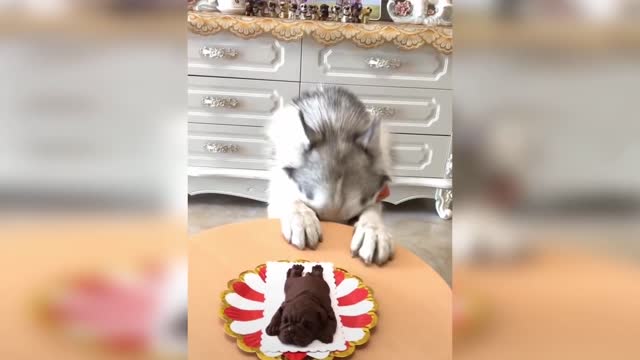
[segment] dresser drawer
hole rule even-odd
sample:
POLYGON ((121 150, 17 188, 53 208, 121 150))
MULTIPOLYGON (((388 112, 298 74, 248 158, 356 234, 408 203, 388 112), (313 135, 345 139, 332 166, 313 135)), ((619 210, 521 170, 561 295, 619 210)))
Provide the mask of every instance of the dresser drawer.
POLYGON ((202 124, 188 124, 188 166, 194 166, 257 170, 267 170, 270 164, 271 152, 263 127, 230 126, 202 124))
POLYGON ((361 85, 451 89, 451 58, 428 46, 412 51, 401 50, 391 44, 372 49, 364 49, 347 42, 325 47, 313 41, 304 39, 303 43, 302 60, 302 82, 308 82, 361 85))
POLYGON ((445 165, 451 149, 451 137, 445 136, 412 135, 402 134, 391 134, 390 139, 392 166, 392 173, 394 176, 415 177, 443 177, 445 174, 445 165))
POLYGON ((299 89, 299 84, 286 82, 275 82, 237 79, 217 78, 190 76, 188 82, 188 122, 232 125, 265 126, 275 112, 289 102, 294 97, 298 95, 299 89))
POLYGON ((284 42, 267 36, 246 40, 227 33, 219 33, 214 35, 204 36, 189 33, 188 42, 188 71, 190 75, 216 76, 276 80, 299 81, 300 77, 300 65, 301 41, 284 42))
MULTIPOLYGON (((202 124, 189 124, 188 144, 189 150, 189 166, 195 166, 255 170, 269 170, 271 162, 272 152, 263 127, 230 126, 202 124)), ((444 176, 446 161, 450 151, 451 143, 451 137, 445 136, 438 136, 391 134, 390 139, 392 162, 392 172, 393 176, 418 177, 440 177, 444 176)))
MULTIPOLYGON (((345 85, 341 86, 349 90, 360 98, 371 112, 375 112, 383 121, 388 131, 394 133, 424 134, 450 135, 452 131, 452 94, 450 90, 416 89, 395 88, 391 90, 385 88, 345 85)), ((307 91, 315 89, 319 84, 302 83, 300 91, 307 91)))

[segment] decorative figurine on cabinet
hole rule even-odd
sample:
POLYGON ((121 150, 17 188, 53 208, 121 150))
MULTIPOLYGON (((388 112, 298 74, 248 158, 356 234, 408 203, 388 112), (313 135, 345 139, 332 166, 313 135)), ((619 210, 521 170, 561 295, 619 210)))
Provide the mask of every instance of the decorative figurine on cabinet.
POLYGON ((254 7, 254 16, 261 16, 263 17, 268 15, 267 10, 267 5, 266 0, 258 0, 256 3, 256 7, 254 7))
POLYGON ((277 6, 275 1, 274 0, 270 0, 268 1, 267 16, 270 17, 277 17, 277 13, 276 10, 277 6))
POLYGON ((332 21, 340 21, 341 13, 342 9, 340 5, 334 5, 336 6, 332 6, 330 10, 329 20, 332 21))
POLYGON ((363 8, 362 1, 363 0, 355 0, 355 2, 352 6, 351 13, 352 11, 352 21, 350 22, 359 23, 360 21, 360 16, 363 8))
POLYGON ((424 15, 423 17, 424 2, 412 0, 388 0, 387 5, 387 12, 394 22, 403 23, 420 23, 423 21, 424 15))
POLYGON ((341 22, 346 23, 351 22, 351 16, 352 14, 351 7, 352 6, 347 4, 342 7, 342 11, 341 22))
POLYGON ((311 14, 309 5, 305 2, 304 2, 300 4, 299 7, 300 12, 299 19, 304 20, 310 20, 311 18, 311 14))
POLYGON ((361 17, 362 23, 367 24, 369 23, 369 18, 373 10, 371 7, 367 7, 363 9, 361 17))
MULTIPOLYGON (((308 20, 333 21, 347 23, 369 23, 373 12, 373 7, 363 7, 363 0, 337 0, 333 6, 325 3, 319 4, 311 3, 306 0, 245 0, 244 16, 248 16, 267 17, 294 20, 308 20)), ((410 3, 417 0, 388 0, 400 3, 410 3)))
POLYGON ((298 5, 296 2, 292 2, 290 6, 290 9, 288 19, 294 20, 297 19, 299 14, 298 9, 298 5))
POLYGON ((245 11, 244 15, 247 16, 254 16, 254 7, 255 5, 253 0, 248 0, 245 5, 245 11))
POLYGON ((289 16, 290 9, 288 0, 280 0, 279 3, 279 18, 283 19, 287 19, 289 16))
POLYGON ((327 4, 323 4, 321 5, 320 6, 320 14, 319 19, 323 21, 325 21, 329 20, 329 7, 327 4))
POLYGON ((318 20, 319 16, 319 11, 317 5, 314 5, 312 4, 308 6, 311 14, 310 17, 311 20, 318 20))

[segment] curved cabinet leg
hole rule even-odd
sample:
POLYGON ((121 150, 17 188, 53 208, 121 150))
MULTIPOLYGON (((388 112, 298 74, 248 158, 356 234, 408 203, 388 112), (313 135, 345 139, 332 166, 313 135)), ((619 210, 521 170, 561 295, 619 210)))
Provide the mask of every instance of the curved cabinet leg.
MULTIPOLYGON (((453 189, 437 189, 435 196, 436 202, 436 210, 441 218, 447 220, 452 218, 453 189)), ((446 164, 445 173, 445 178, 451 179, 453 175, 452 154, 450 154, 446 164)))
POLYGON ((452 217, 453 190, 448 189, 437 189, 435 196, 436 200, 436 205, 435 203, 436 210, 438 214, 442 219, 447 220, 451 219, 452 217))

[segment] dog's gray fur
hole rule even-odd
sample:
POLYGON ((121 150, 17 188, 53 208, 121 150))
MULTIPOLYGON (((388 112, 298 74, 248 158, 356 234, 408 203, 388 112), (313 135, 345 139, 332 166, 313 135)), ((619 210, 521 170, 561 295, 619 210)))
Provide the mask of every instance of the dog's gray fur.
POLYGON ((356 229, 351 250, 366 262, 382 263, 388 260, 393 250, 391 240, 382 223, 380 204, 376 203, 376 196, 389 180, 389 157, 384 133, 379 120, 370 114, 363 103, 353 94, 343 88, 330 87, 304 93, 276 115, 269 129, 269 136, 275 151, 275 163, 272 173, 270 186, 269 216, 281 219, 283 234, 290 242, 299 247, 315 247, 321 236, 318 219, 346 223, 356 219, 356 229))

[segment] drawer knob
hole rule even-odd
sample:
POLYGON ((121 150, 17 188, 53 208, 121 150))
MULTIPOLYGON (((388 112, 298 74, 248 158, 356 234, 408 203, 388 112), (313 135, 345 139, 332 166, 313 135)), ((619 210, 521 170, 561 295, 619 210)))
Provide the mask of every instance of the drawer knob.
POLYGON ((239 147, 237 145, 233 144, 223 144, 211 143, 207 143, 204 145, 204 149, 208 152, 213 153, 235 153, 239 151, 239 147))
POLYGON ((200 51, 201 56, 212 59, 235 58, 238 54, 238 50, 231 48, 222 48, 210 47, 204 46, 200 51))
POLYGON ((400 60, 395 58, 390 59, 379 57, 371 57, 367 59, 367 63, 370 68, 377 69, 396 69, 400 68, 402 64, 400 60))
POLYGON ((366 109, 374 115, 381 118, 389 118, 394 116, 396 112, 394 108, 385 106, 371 106, 366 109))
POLYGON ((214 108, 235 108, 239 105, 239 101, 235 98, 229 97, 217 97, 205 96, 202 100, 202 104, 209 107, 214 108))

